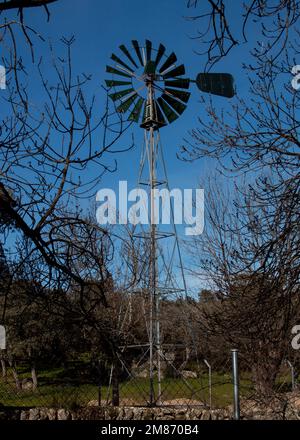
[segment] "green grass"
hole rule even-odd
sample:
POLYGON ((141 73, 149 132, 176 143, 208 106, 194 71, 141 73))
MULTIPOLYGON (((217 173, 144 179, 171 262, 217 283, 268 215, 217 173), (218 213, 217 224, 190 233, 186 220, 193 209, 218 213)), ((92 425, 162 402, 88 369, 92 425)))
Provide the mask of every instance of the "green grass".
MULTIPOLYGON (((42 369, 38 371, 38 380, 39 384, 37 390, 17 390, 13 378, 12 373, 9 368, 6 384, 0 377, 0 404, 5 406, 22 407, 33 407, 38 406, 70 408, 87 405, 91 400, 98 401, 99 395, 99 389, 91 377, 86 374, 86 364, 77 364, 65 369, 61 367, 49 369, 42 369)), ((185 380, 181 379, 166 378, 162 380, 162 403, 174 405, 190 401, 194 404, 209 404, 209 391, 208 376, 204 371, 200 378, 193 378, 185 380)), ((120 384, 120 399, 122 405, 136 405, 145 406, 149 400, 149 379, 140 378, 125 381, 120 384)), ((212 407, 219 408, 232 404, 233 396, 233 391, 230 374, 214 373, 212 377, 212 407)), ((244 371, 240 380, 241 392, 241 397, 250 397, 253 392, 250 375, 244 371)), ((101 390, 102 405, 111 400, 111 388, 102 385, 101 390)), ((20 380, 31 377, 27 365, 19 365, 18 372, 20 380)), ((276 383, 283 393, 289 385, 289 377, 281 376, 276 383)), ((157 380, 154 380, 154 393, 158 395, 158 387, 157 380)))
MULTIPOLYGON (((189 400, 196 404, 196 402, 209 404, 209 393, 208 378, 204 376, 202 378, 182 380, 183 379, 163 379, 161 387, 162 389, 162 401, 166 403, 176 404, 176 400, 186 401, 189 400)), ((123 383, 121 387, 121 398, 128 399, 135 401, 139 404, 143 404, 143 402, 147 401, 149 394, 149 381, 146 379, 139 379, 123 383)), ((223 375, 215 374, 213 378, 212 396, 213 406, 225 406, 231 402, 232 396, 232 386, 229 378, 223 375)), ((154 383, 154 389, 156 396, 158 393, 158 389, 157 380, 154 383)))
MULTIPOLYGON (((7 384, 0 378, 0 403, 6 406, 23 407, 32 407, 39 406, 72 408, 72 407, 85 405, 92 400, 98 401, 99 391, 97 385, 90 383, 82 383, 70 378, 68 372, 60 368, 49 370, 43 370, 38 373, 39 385, 37 390, 17 390, 10 371, 9 371, 7 384)), ((209 403, 209 393, 208 378, 206 374, 201 377, 196 379, 186 379, 188 380, 166 378, 162 380, 162 401, 174 405, 179 398, 179 404, 191 399, 194 403, 209 403)), ((124 381, 120 386, 120 394, 121 404, 128 405, 146 405, 149 398, 149 380, 140 378, 138 379, 124 381)), ((223 407, 232 403, 232 391, 231 376, 229 375, 215 373, 212 378, 212 401, 213 407, 223 407)), ((103 404, 106 400, 111 401, 111 389, 104 385, 101 389, 101 396, 103 404)), ((241 384, 242 386, 242 393, 246 396, 249 391, 250 380, 243 380, 241 384)), ((26 369, 20 369, 19 372, 20 379, 30 377, 26 369)), ((157 395, 158 387, 156 379, 154 385, 155 394, 157 395)))
POLYGON ((35 391, 18 391, 9 384, 0 383, 0 403, 5 406, 22 407, 34 407, 38 406, 53 407, 69 407, 85 405, 97 395, 97 387, 92 385, 80 385, 80 387, 70 386, 63 386, 47 385, 41 386, 35 391))
MULTIPOLYGON (((86 404, 91 400, 96 399, 98 395, 98 389, 96 385, 84 382, 80 384, 77 377, 71 377, 70 371, 60 367, 49 370, 46 369, 38 371, 38 388, 35 390, 18 390, 15 384, 11 370, 9 368, 6 382, 0 377, 0 405, 18 407, 33 407, 37 406, 58 407, 72 407, 86 404)), ((18 366, 18 376, 20 381, 26 378, 30 378, 30 372, 25 365, 18 366)))

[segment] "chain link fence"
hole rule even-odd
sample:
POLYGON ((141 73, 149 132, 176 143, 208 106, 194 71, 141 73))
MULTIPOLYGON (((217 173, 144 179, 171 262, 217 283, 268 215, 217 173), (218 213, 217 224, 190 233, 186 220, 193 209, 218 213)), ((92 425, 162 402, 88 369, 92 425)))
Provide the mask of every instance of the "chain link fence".
MULTIPOLYGON (((13 363, 2 357, 1 362, 2 371, 0 381, 0 405, 7 407, 54 407, 73 408, 85 406, 142 406, 202 407, 206 409, 228 408, 234 413, 234 384, 231 351, 219 364, 208 357, 197 358, 189 353, 189 359, 187 363, 186 348, 180 347, 156 353, 151 381, 149 375, 148 346, 123 350, 122 355, 113 365, 90 359, 86 356, 81 359, 67 361, 59 365, 38 365, 34 367, 23 359, 15 359, 13 363), (160 362, 160 378, 158 374, 158 362, 160 362)), ((257 390, 257 385, 253 379, 251 372, 243 360, 243 354, 239 352, 239 374, 237 378, 238 394, 242 414, 251 411, 256 407, 263 404, 263 398, 257 390)), ((288 398, 292 392, 298 390, 298 373, 289 360, 284 360, 278 374, 272 398, 275 403, 288 398)))

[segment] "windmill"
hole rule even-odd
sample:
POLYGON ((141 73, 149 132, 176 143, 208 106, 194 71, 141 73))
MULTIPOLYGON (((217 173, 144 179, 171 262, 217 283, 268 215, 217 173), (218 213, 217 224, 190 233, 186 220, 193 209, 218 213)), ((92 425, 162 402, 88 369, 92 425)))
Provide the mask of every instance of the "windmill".
POLYGON ((163 296, 176 292, 187 292, 177 233, 174 221, 172 223, 173 232, 161 231, 154 220, 156 216, 154 209, 153 190, 159 186, 169 187, 162 147, 160 137, 160 129, 172 123, 185 111, 191 94, 189 90, 191 85, 195 83, 200 91, 228 98, 232 98, 235 94, 233 76, 226 73, 199 73, 195 79, 185 78, 185 65, 177 63, 177 57, 174 52, 167 54, 165 46, 161 43, 156 50, 150 41, 146 39, 145 44, 141 44, 136 40, 132 40, 129 50, 125 45, 119 45, 119 54, 112 53, 111 57, 112 63, 106 67, 106 72, 112 76, 105 81, 110 99, 113 101, 116 111, 121 114, 127 121, 138 124, 144 131, 144 145, 139 176, 145 171, 145 159, 148 163, 148 176, 144 181, 140 178, 140 184, 147 185, 151 198, 150 223, 148 231, 138 236, 148 240, 150 252, 149 263, 149 335, 148 351, 149 355, 149 376, 150 384, 149 405, 160 404, 162 392, 160 363, 164 357, 160 334, 160 301, 163 296), (158 261, 161 251, 158 245, 159 239, 174 237, 174 249, 178 253, 182 286, 172 282, 171 271, 171 265, 166 265, 164 279, 162 280, 163 269, 159 266, 158 261), (154 366, 157 370, 157 392, 155 395, 154 378, 154 366), (162 162, 163 176, 158 175, 159 162, 162 162))

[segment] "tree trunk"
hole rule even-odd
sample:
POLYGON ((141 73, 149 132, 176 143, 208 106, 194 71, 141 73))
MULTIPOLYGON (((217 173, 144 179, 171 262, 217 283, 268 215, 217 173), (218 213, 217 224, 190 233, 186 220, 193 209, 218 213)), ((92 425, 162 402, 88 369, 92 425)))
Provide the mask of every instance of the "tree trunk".
POLYGON ((6 361, 3 359, 1 359, 2 376, 2 377, 5 383, 6 381, 7 383, 7 376, 6 361))
POLYGON ((15 362, 11 361, 9 361, 9 364, 12 370, 12 372, 15 382, 16 388, 19 390, 21 390, 21 385, 16 368, 15 362))
POLYGON ((277 375, 280 367, 280 362, 272 362, 267 359, 262 357, 261 361, 254 364, 252 368, 252 373, 256 392, 262 395, 268 396, 274 393, 277 375))
POLYGON ((35 364, 32 364, 31 373, 32 380, 33 386, 33 390, 36 390, 38 386, 38 382, 37 375, 36 371, 35 364))
POLYGON ((112 377, 112 405, 115 406, 119 406, 120 401, 119 390, 119 373, 116 363, 113 368, 112 377))

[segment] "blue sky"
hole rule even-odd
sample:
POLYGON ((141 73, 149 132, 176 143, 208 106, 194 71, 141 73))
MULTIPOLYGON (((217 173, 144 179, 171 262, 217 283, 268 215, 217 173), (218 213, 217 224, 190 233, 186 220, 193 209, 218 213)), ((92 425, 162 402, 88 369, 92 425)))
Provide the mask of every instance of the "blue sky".
MULTIPOLYGON (((73 48, 73 69, 77 72, 91 73, 93 78, 89 86, 91 94, 95 93, 99 98, 99 115, 103 114, 104 96, 102 86, 108 75, 105 71, 106 64, 111 64, 110 57, 112 52, 118 53, 118 45, 123 44, 129 47, 132 39, 142 42, 146 39, 152 40, 154 48, 163 43, 166 47, 168 53, 175 52, 179 61, 185 65, 187 77, 193 78, 204 69, 206 58, 195 53, 199 48, 197 40, 190 39, 197 33, 197 23, 184 18, 196 12, 192 9, 186 9, 186 0, 153 0, 149 1, 133 0, 61 0, 49 6, 51 14, 50 20, 47 24, 45 11, 38 9, 25 10, 25 22, 41 33, 46 40, 51 42, 55 47, 59 47, 59 41, 62 36, 75 36, 76 42, 73 48)), ((191 88, 192 95, 187 109, 178 120, 161 130, 161 137, 168 168, 169 182, 171 188, 196 188, 199 180, 214 172, 217 163, 210 159, 205 159, 192 163, 186 163, 177 159, 176 155, 189 129, 197 126, 197 118, 205 119, 205 109, 199 101, 201 94, 194 84, 191 88)), ((105 176, 102 187, 117 188, 119 180, 128 180, 129 186, 136 187, 138 168, 144 132, 137 125, 133 125, 130 132, 120 145, 128 141, 132 131, 135 137, 135 148, 112 158, 117 160, 118 168, 117 172, 105 176)), ((232 73, 236 80, 236 86, 240 96, 247 96, 247 83, 241 64, 249 61, 247 44, 236 49, 224 60, 214 67, 213 72, 222 71, 232 73)), ((235 5, 240 4, 229 12, 236 24, 243 2, 234 1, 235 5)), ((215 97, 215 105, 229 110, 227 99, 215 97)), ((47 54, 48 48, 47 43, 42 43, 36 49, 41 54, 47 54)), ((29 56, 28 50, 24 49, 24 63, 29 56)), ((32 99, 39 100, 39 91, 32 99)), ((256 34, 251 32, 252 44, 256 34)), ((51 82, 51 74, 49 70, 49 79, 51 82)))
MULTIPOLYGON (((111 64, 110 57, 112 52, 118 53, 118 46, 122 43, 129 46, 132 39, 143 41, 148 37, 156 48, 161 42, 166 46, 168 53, 175 51, 179 61, 185 64, 187 76, 194 79, 199 71, 203 70, 206 59, 194 53, 199 47, 197 41, 190 40, 197 32, 197 23, 186 20, 185 17, 194 13, 194 9, 187 9, 185 0, 152 0, 151 2, 135 0, 84 0, 60 0, 49 7, 52 15, 48 24, 43 10, 32 9, 25 12, 27 24, 40 31, 43 36, 57 46, 61 37, 75 35, 76 42, 73 48, 73 61, 74 71, 92 73, 93 77, 90 86, 91 93, 104 97, 101 87, 108 75, 105 71, 106 64, 111 64)), ((188 130, 197 126, 197 118, 205 118, 205 109, 199 101, 201 94, 194 84, 191 88, 192 95, 186 111, 178 120, 161 131, 161 137, 168 163, 170 187, 194 188, 198 179, 213 171, 216 165, 213 161, 205 159, 191 164, 180 161, 175 157, 188 130)), ((102 184, 113 187, 118 180, 127 179, 134 185, 137 177, 141 143, 143 138, 142 131, 135 124, 130 132, 134 132, 136 145, 133 150, 118 156, 118 172, 106 177, 102 184)), ((213 71, 226 71, 235 75, 238 92, 243 93, 246 83, 241 67, 244 60, 245 46, 232 52, 230 56, 215 67, 213 71)), ((226 108, 227 103, 225 98, 215 98, 216 105, 226 108)), ((41 55, 48 50, 47 44, 41 44, 40 49, 41 55)), ((28 55, 25 50, 24 54, 25 60, 28 55)), ((99 108, 99 115, 104 110, 99 108)))

